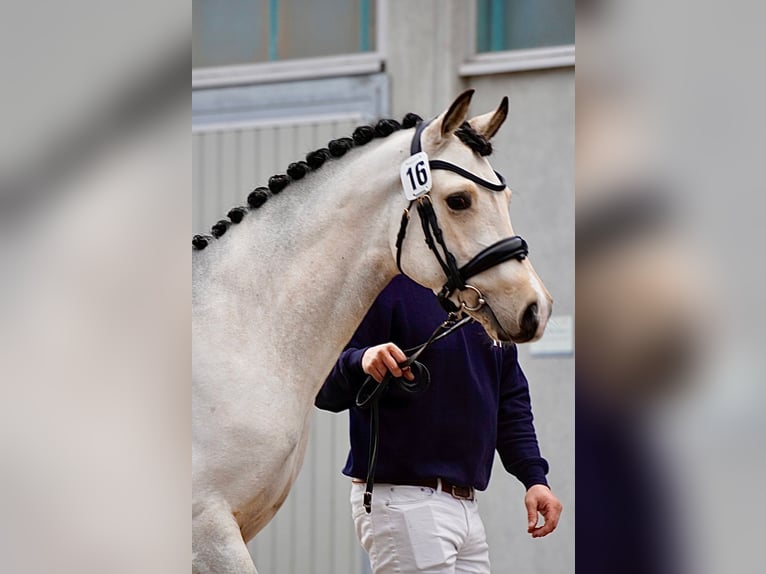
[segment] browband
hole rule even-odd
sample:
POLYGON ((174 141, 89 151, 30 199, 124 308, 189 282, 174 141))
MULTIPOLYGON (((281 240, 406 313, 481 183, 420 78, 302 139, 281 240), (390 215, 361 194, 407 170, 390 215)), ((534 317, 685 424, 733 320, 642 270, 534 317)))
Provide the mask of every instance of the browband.
MULTIPOLYGON (((444 170, 451 171, 488 189, 495 192, 500 192, 506 190, 506 179, 499 173, 495 170, 494 172, 500 181, 499 185, 484 179, 452 163, 441 160, 429 160, 429 166, 431 170, 444 170)), ((431 120, 421 122, 417 127, 413 138, 411 142, 411 155, 414 155, 422 151, 421 136, 423 131, 431 122, 431 120)))

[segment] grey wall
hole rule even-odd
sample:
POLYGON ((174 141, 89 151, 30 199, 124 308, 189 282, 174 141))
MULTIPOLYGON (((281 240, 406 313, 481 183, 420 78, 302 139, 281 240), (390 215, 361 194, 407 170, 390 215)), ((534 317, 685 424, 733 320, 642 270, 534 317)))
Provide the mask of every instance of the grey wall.
MULTIPOLYGON (((515 231, 527 239, 530 246, 530 259, 554 298, 554 315, 574 315, 574 75, 572 69, 554 70, 474 78, 469 84, 477 90, 477 109, 490 109, 504 94, 509 96, 511 107, 509 119, 496 138, 492 164, 505 174, 513 193, 511 213, 515 231)), ((564 574, 574 572, 574 357, 543 357, 530 355, 528 346, 521 345, 520 361, 529 381, 537 432, 541 448, 551 467, 549 482, 565 508, 558 531, 544 539, 532 540, 525 533, 525 510, 523 506, 524 488, 505 472, 497 459, 490 487, 482 499, 482 513, 488 533, 492 560, 497 572, 564 574)))

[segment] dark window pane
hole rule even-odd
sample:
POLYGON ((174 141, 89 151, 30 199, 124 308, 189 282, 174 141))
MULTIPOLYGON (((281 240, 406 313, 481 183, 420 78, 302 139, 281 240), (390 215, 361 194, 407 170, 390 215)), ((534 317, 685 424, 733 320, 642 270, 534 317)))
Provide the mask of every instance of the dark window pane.
POLYGON ((320 2, 307 2, 303 0, 280 0, 279 5, 279 41, 278 52, 281 59, 337 55, 370 50, 373 44, 372 32, 374 28, 372 20, 373 12, 370 1, 365 2, 358 0, 324 0, 320 2), (366 12, 368 16, 363 26, 361 20, 364 13, 363 9, 365 5, 369 7, 366 12))
POLYGON ((202 67, 241 64, 268 60, 268 0, 193 0, 193 28, 192 67, 202 67))
POLYGON ((194 29, 192 63, 193 67, 201 67, 240 64, 274 60, 336 55, 374 50, 375 11, 374 0, 323 0, 319 2, 307 2, 303 0, 193 0, 194 29))
POLYGON ((477 51, 482 52, 521 49, 574 44, 575 36, 575 0, 478 0, 477 37, 477 51))

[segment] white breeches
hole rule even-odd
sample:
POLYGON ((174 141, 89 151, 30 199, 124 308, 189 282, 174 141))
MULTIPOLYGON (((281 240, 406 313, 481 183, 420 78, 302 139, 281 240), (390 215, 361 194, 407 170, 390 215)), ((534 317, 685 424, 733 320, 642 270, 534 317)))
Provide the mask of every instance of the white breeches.
POLYGON ((451 574, 490 574, 490 565, 485 531, 476 501, 457 499, 439 489, 415 486, 403 486, 379 483, 375 485, 371 514, 366 513, 363 506, 364 485, 354 482, 352 486, 350 499, 356 532, 362 546, 368 554, 374 574, 412 573, 451 574))

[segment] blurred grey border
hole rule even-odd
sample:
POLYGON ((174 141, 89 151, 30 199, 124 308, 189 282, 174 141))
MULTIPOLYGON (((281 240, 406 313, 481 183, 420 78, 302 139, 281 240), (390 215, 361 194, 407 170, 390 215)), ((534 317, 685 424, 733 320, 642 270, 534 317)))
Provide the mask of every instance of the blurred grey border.
POLYGON ((3 572, 182 572, 189 568, 190 320, 190 102, 187 89, 191 39, 191 5, 178 3, 121 3, 92 1, 61 4, 5 3, 0 18, 0 66, 3 71, 0 142, 0 261, 4 270, 0 293, 0 557, 3 572))
POLYGON ((763 296, 763 155, 764 147, 763 3, 738 1, 723 3, 677 1, 578 2, 577 43, 577 387, 577 566, 588 572, 744 573, 764 571, 759 549, 765 466, 762 445, 766 428, 764 409, 763 296))

